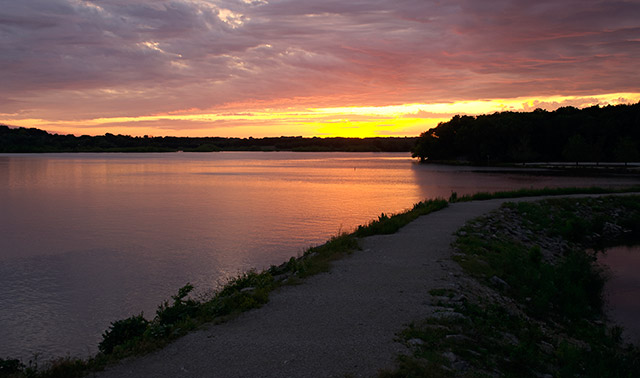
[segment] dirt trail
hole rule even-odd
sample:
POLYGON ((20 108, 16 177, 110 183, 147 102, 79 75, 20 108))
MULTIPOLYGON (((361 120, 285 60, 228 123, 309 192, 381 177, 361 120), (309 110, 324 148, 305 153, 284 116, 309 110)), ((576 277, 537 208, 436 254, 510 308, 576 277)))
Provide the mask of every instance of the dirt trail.
POLYGON ((446 209, 421 217, 393 235, 371 236, 360 241, 363 250, 334 263, 330 272, 310 277, 302 285, 285 287, 271 294, 269 303, 259 309, 250 311, 229 322, 194 332, 180 339, 163 349, 143 357, 123 362, 96 376, 101 377, 260 377, 368 377, 376 375, 379 369, 393 367, 395 357, 405 346, 394 341, 395 335, 413 320, 427 317, 434 311, 429 302, 429 290, 454 284, 460 268, 450 260, 453 233, 467 221, 499 207, 505 199, 452 204, 446 209))

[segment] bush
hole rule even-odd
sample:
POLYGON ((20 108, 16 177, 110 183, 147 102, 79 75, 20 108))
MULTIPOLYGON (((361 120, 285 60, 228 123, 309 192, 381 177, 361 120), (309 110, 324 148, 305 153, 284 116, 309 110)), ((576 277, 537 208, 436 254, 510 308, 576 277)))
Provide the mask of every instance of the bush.
POLYGON ((22 371, 25 367, 25 365, 21 363, 21 361, 17 359, 4 359, 0 358, 0 377, 9 376, 13 374, 16 374, 22 371))
POLYGON ((173 302, 170 306, 168 301, 164 301, 158 308, 156 312, 156 320, 161 325, 174 325, 181 321, 185 320, 188 318, 193 318, 197 313, 200 305, 197 301, 190 299, 185 299, 194 288, 191 284, 188 283, 178 290, 178 295, 172 296, 173 302))
POLYGON ((103 333, 103 339, 98 346, 100 351, 106 354, 112 353, 115 347, 122 345, 137 339, 143 335, 148 326, 149 322, 140 313, 140 315, 129 317, 129 318, 112 322, 108 330, 103 333))

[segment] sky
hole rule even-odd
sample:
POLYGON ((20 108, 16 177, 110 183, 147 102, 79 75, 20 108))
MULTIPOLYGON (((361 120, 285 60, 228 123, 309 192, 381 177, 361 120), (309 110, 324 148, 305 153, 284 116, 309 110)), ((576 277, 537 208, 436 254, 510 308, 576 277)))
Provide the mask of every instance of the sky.
POLYGON ((53 133, 83 135, 120 134, 126 135, 259 137, 272 136, 415 136, 456 114, 474 115, 506 110, 518 111, 640 102, 640 1, 594 0, 223 0, 0 0, 0 124, 41 128, 53 133))

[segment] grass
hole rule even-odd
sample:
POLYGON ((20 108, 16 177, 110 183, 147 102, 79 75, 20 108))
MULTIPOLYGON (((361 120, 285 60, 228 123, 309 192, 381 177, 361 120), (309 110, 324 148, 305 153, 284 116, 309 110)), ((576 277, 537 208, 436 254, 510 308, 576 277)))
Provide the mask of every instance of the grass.
POLYGON ((389 216, 383 213, 377 219, 372 221, 366 226, 359 226, 353 234, 358 237, 364 237, 379 234, 392 234, 396 232, 402 227, 419 217, 444 208, 447 206, 447 201, 439 199, 422 202, 415 204, 411 210, 389 216))
POLYGON ((602 292, 606 276, 595 262, 595 256, 586 248, 640 241, 640 195, 572 199, 553 199, 536 202, 506 203, 498 213, 474 220, 460 230, 454 247, 459 251, 454 258, 468 275, 480 282, 485 288, 472 295, 464 289, 435 289, 429 293, 439 300, 439 305, 452 308, 454 316, 435 316, 414 324, 401 334, 399 338, 412 348, 412 354, 399 357, 397 370, 380 373, 382 377, 460 376, 465 377, 491 376, 634 377, 640 369, 640 349, 622 342, 620 328, 607 325, 603 312, 602 292))
POLYGON ((209 300, 196 300, 188 297, 194 287, 188 284, 179 289, 175 296, 159 305, 154 318, 150 320, 145 319, 141 314, 113 322, 103 334, 103 339, 99 346, 99 353, 91 358, 85 360, 71 357, 49 361, 43 366, 39 366, 37 362, 26 364, 16 359, 0 359, 0 377, 33 378, 81 377, 91 372, 103 369, 106 365, 127 357, 141 355, 165 346, 173 340, 206 323, 218 323, 226 321, 243 312, 254 308, 258 308, 267 303, 271 292, 284 285, 300 283, 307 277, 329 270, 332 262, 351 253, 359 248, 357 238, 371 235, 394 233, 400 228, 418 217, 441 209, 447 206, 447 200, 428 200, 414 205, 412 209, 398 214, 384 215, 364 226, 357 227, 356 231, 335 236, 324 244, 307 249, 300 257, 293 257, 288 261, 260 272, 252 270, 232 279, 224 285, 209 300))
POLYGON ((474 194, 458 197, 457 192, 452 192, 448 202, 463 202, 483 200, 517 198, 539 196, 555 196, 581 194, 604 194, 623 193, 640 192, 640 186, 631 186, 633 187, 615 188, 588 187, 540 188, 542 189, 525 188, 511 191, 487 192, 479 192, 474 194))

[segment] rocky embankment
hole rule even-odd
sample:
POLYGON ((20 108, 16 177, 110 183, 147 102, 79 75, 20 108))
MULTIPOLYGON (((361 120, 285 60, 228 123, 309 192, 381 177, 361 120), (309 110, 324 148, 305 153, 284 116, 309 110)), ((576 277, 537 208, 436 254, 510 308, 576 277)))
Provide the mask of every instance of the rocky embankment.
POLYGON ((602 290, 606 275, 595 262, 595 253, 586 250, 637 237, 640 214, 639 196, 572 199, 556 199, 534 202, 508 203, 486 215, 473 220, 457 232, 452 259, 459 264, 450 268, 450 280, 440 288, 431 290, 431 302, 437 312, 433 316, 412 324, 401 336, 413 353, 401 357, 398 370, 383 374, 389 376, 432 374, 443 376, 509 375, 542 377, 563 375, 574 376, 629 376, 640 367, 640 354, 637 348, 624 345, 620 337, 620 329, 608 323, 603 311, 602 290))

